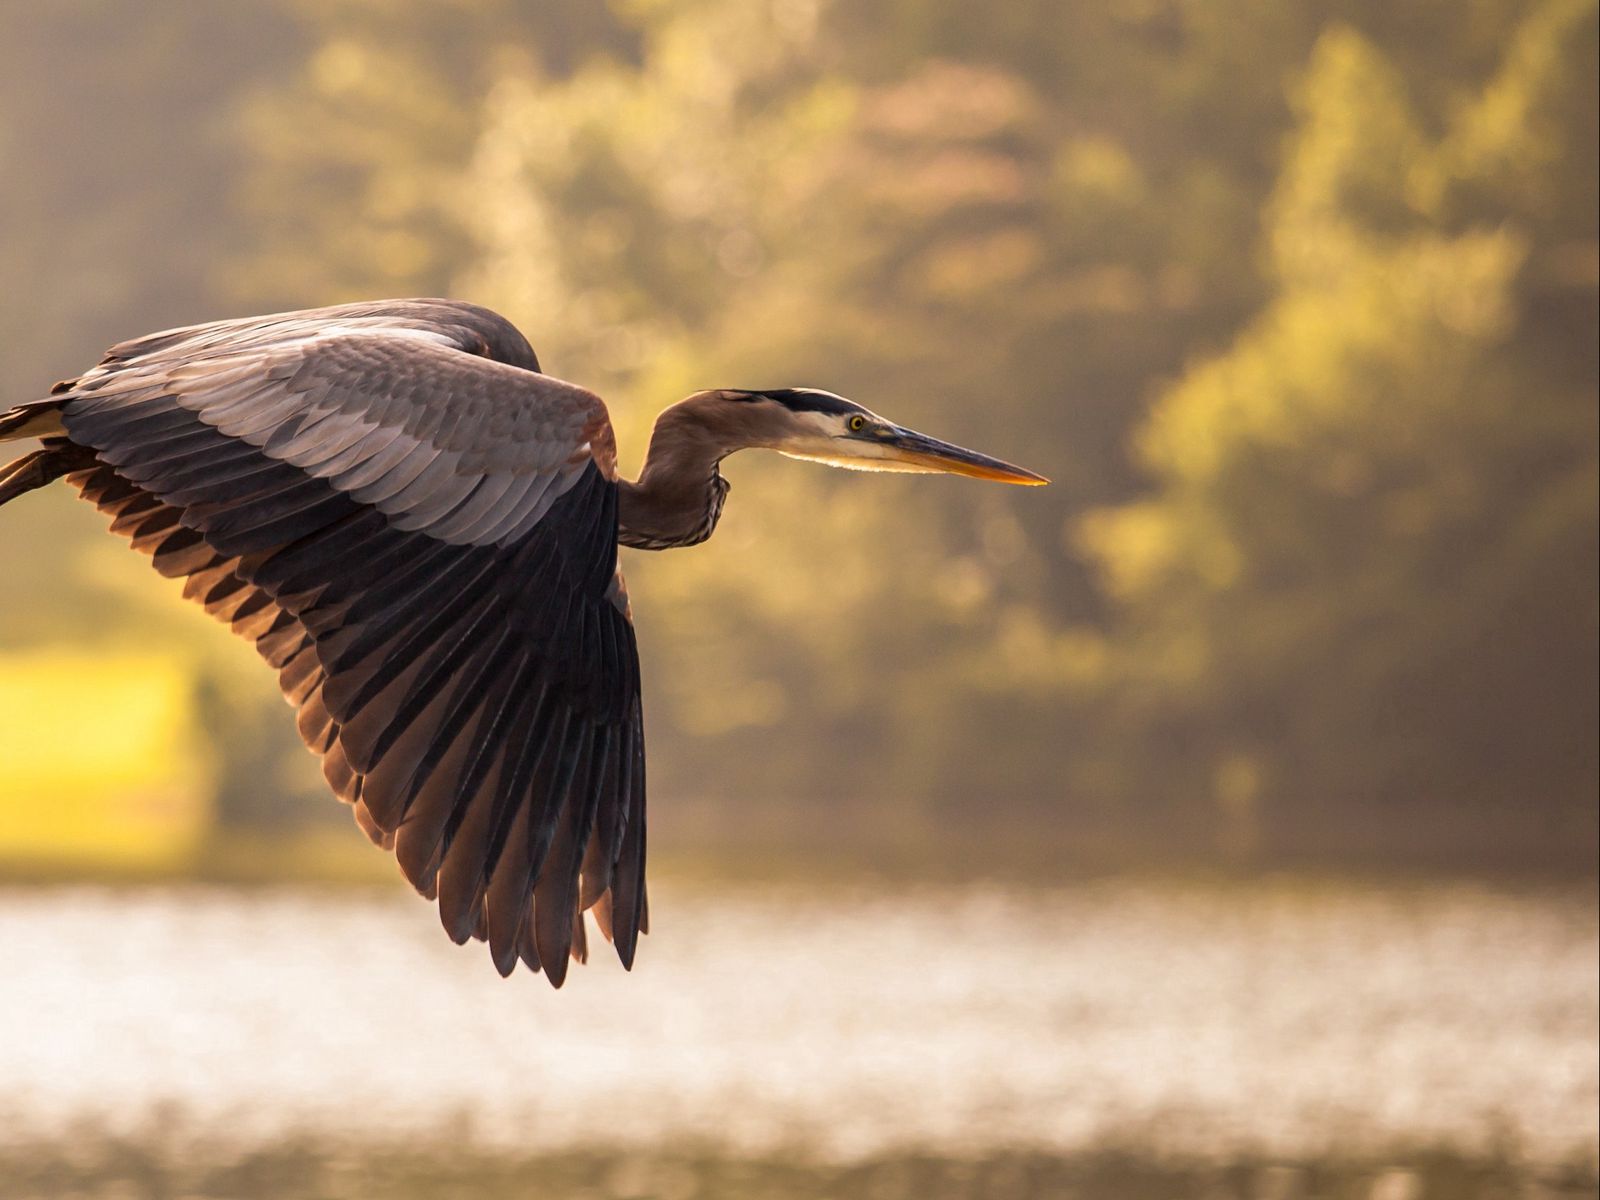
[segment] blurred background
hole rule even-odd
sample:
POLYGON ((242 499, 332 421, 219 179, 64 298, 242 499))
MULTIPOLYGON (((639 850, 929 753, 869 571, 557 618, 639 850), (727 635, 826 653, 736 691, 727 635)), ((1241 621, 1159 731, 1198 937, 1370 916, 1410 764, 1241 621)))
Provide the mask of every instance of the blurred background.
POLYGON ((697 388, 812 385, 1051 476, 1048 490, 847 474, 751 453, 725 466, 736 489, 715 540, 688 552, 624 555, 648 676, 656 927, 631 978, 603 954, 557 994, 456 950, 324 790, 267 672, 58 487, 0 515, 0 1195, 1160 1196, 1425 1198, 1595 1195, 1597 1174, 1597 410, 1600 264, 1595 0, 893 2, 666 0, 63 0, 0 4, 0 404, 34 399, 125 336, 210 318, 384 296, 457 295, 500 310, 527 332, 547 370, 606 396, 631 475, 658 409, 697 388))

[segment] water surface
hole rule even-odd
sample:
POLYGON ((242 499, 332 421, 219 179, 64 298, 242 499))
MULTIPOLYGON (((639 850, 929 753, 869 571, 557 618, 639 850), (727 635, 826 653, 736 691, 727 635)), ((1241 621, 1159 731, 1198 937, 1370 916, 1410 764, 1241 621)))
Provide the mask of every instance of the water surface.
POLYGON ((427 905, 401 891, 45 888, 0 890, 0 1147, 49 1146, 92 1134, 191 1155, 250 1155, 278 1145, 463 1146, 528 1155, 697 1148, 726 1157, 792 1156, 842 1166, 888 1155, 1085 1155, 1112 1148, 1220 1162, 1392 1154, 1409 1148, 1593 1171, 1600 1106, 1600 976, 1593 891, 1279 883, 1214 886, 1118 882, 1066 887, 714 887, 667 882, 652 893, 654 928, 629 976, 605 947, 557 993, 537 976, 496 977, 482 946, 451 947, 427 905))

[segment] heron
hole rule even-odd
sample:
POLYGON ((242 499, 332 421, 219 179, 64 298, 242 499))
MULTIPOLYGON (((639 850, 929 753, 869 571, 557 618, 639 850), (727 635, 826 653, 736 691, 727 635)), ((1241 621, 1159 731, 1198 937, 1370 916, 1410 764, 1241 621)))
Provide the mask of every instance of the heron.
POLYGON ((756 447, 839 467, 889 472, 944 472, 1018 485, 1045 484, 1042 475, 898 426, 855 402, 816 388, 699 391, 659 414, 638 480, 618 477, 615 438, 605 403, 590 390, 545 374, 528 341, 508 319, 478 305, 439 298, 349 304, 175 328, 115 344, 93 368, 0 415, 0 441, 39 438, 39 447, 0 470, 0 504, 63 478, 189 598, 254 645, 296 713, 297 731, 366 836, 393 855, 457 944, 482 940, 502 977, 522 964, 560 988, 570 959, 587 959, 586 912, 629 970, 647 928, 644 733, 638 652, 617 548, 660 550, 701 544, 715 531, 729 488, 718 467, 733 452, 756 447))

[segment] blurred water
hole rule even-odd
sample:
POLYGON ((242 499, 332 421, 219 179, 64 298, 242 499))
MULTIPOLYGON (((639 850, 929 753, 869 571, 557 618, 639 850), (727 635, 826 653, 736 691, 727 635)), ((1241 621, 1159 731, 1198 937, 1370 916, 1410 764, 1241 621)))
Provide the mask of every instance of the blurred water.
POLYGON ((109 1137, 246 1152, 288 1136, 362 1145, 450 1140, 533 1153, 591 1147, 700 1145, 738 1154, 802 1153, 822 1162, 930 1148, 945 1156, 1015 1149, 1068 1154, 1113 1144, 1159 1155, 1306 1157, 1420 1146, 1541 1163, 1594 1164, 1600 1104, 1600 977, 1593 892, 1273 883, 1208 887, 1124 882, 1039 890, 986 887, 871 890, 658 886, 651 899, 656 924, 630 977, 604 949, 558 993, 530 975, 499 981, 481 947, 450 947, 425 904, 401 893, 62 888, 0 891, 0 1146, 51 1143, 87 1130, 109 1137))

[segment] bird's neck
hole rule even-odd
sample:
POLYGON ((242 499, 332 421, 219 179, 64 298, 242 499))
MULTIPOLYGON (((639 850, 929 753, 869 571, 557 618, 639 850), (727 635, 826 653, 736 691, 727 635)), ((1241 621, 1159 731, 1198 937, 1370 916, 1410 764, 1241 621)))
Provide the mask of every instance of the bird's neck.
POLYGON ((666 413, 656 427, 642 471, 637 482, 619 481, 619 544, 642 549, 666 549, 697 544, 707 539, 716 527, 729 486, 717 468, 727 449, 670 420, 666 413))

